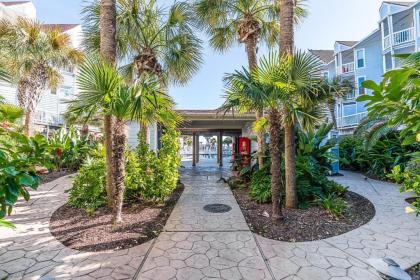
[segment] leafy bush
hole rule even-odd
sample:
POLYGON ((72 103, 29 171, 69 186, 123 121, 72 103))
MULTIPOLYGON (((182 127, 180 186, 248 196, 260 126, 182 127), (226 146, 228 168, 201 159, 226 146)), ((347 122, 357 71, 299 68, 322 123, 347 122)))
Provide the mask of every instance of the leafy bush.
POLYGON ((349 169, 364 172, 369 175, 377 177, 378 179, 385 180, 395 166, 400 165, 403 169, 410 160, 410 154, 420 149, 420 144, 416 143, 409 145, 404 145, 399 133, 395 132, 391 132, 380 138, 370 149, 366 150, 363 148, 363 144, 361 140, 354 136, 348 136, 340 140, 340 159, 349 169))
POLYGON ((27 188, 36 189, 40 183, 40 179, 37 173, 37 168, 42 166, 47 158, 48 150, 47 140, 42 135, 37 135, 33 137, 28 137, 18 132, 12 130, 0 128, 0 226, 14 227, 3 219, 7 214, 11 214, 13 206, 21 195, 28 202, 30 195, 27 188))
MULTIPOLYGON (((154 151, 150 151, 148 145, 141 141, 135 151, 127 151, 126 155, 125 200, 132 201, 145 200, 155 202, 163 201, 176 188, 179 175, 178 169, 180 165, 181 159, 178 153, 179 149, 178 132, 174 130, 166 129, 161 138, 162 147, 159 151, 159 157, 154 151)), ((85 209, 90 212, 102 206, 106 203, 106 179, 105 150, 100 144, 97 149, 90 153, 77 174, 71 190, 69 191, 70 195, 69 204, 81 208, 85 209)))
POLYGON ((404 170, 402 170, 402 166, 398 165, 393 168, 392 173, 387 176, 394 180, 401 185, 401 191, 409 191, 414 192, 417 197, 416 201, 412 204, 417 208, 417 215, 420 215, 420 158, 418 152, 414 158, 409 162, 404 170))
POLYGON ((271 202, 271 181, 270 168, 270 164, 266 164, 263 168, 257 171, 252 174, 251 179, 250 190, 249 195, 251 199, 259 203, 266 203, 271 202))
MULTIPOLYGON (((306 132, 300 131, 297 132, 298 143, 296 149, 296 174, 299 208, 307 208, 316 198, 331 195, 341 196, 347 192, 347 188, 327 179, 327 175, 330 169, 330 165, 336 158, 328 151, 336 145, 335 140, 327 141, 327 136, 333 125, 321 125, 318 130, 306 132)), ((264 168, 253 173, 251 177, 250 191, 249 194, 250 198, 260 203, 266 203, 271 201, 271 185, 270 162, 264 168)), ((282 172, 283 176, 281 179, 283 186, 285 181, 284 174, 284 158, 282 164, 282 172)))
POLYGON ((315 203, 326 210, 334 217, 339 218, 343 216, 348 207, 347 203, 341 198, 336 196, 332 194, 329 194, 329 195, 317 198, 315 201, 315 203))
POLYGON ((100 207, 106 204, 106 192, 105 188, 106 180, 106 164, 102 146, 99 146, 93 156, 89 156, 84 162, 78 172, 73 183, 73 187, 69 191, 69 204, 76 207, 85 209, 86 211, 91 212, 100 207))
POLYGON ((53 136, 49 139, 49 143, 51 151, 52 159, 52 167, 56 169, 60 169, 65 168, 69 169, 74 170, 78 169, 83 161, 87 156, 90 150, 94 149, 97 144, 95 141, 91 141, 87 136, 83 136, 79 133, 75 127, 71 127, 68 129, 62 128, 55 132, 53 136))

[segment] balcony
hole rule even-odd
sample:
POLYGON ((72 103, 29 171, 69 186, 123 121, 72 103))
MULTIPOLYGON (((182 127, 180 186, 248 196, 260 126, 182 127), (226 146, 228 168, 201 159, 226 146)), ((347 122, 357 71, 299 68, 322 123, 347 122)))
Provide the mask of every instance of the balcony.
POLYGON ((363 119, 367 117, 367 112, 363 112, 356 114, 337 118, 337 124, 338 128, 345 128, 357 126, 363 119))
POLYGON ((415 28, 413 27, 414 28, 410 28, 395 32, 391 35, 386 36, 383 40, 383 49, 385 50, 391 47, 392 46, 396 46, 415 41, 415 28))
POLYGON ((338 67, 337 72, 340 74, 344 74, 342 75, 353 73, 355 68, 355 66, 354 62, 349 63, 343 64, 342 63, 341 67, 338 67))
POLYGON ((64 122, 64 120, 62 116, 57 114, 52 113, 43 111, 36 111, 34 120, 36 124, 46 125, 50 125, 57 126, 62 125, 64 122))

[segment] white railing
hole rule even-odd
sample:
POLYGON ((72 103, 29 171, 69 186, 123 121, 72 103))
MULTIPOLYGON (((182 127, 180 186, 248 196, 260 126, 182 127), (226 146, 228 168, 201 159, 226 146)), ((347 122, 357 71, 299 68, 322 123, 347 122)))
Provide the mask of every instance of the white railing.
POLYGON ((356 91, 354 89, 352 90, 346 94, 345 99, 350 100, 351 100, 355 99, 356 95, 356 91))
POLYGON ((43 111, 36 111, 34 119, 35 121, 35 123, 45 125, 62 125, 64 122, 64 120, 62 116, 57 114, 52 113, 43 111))
POLYGON ((407 28, 409 29, 402 30, 394 33, 393 36, 393 44, 395 45, 399 45, 408 42, 413 41, 415 36, 415 28, 407 28))
POLYGON ((367 112, 363 112, 356 114, 337 118, 337 124, 338 128, 342 128, 356 126, 365 118, 367 117, 367 112))
POLYGON ((354 62, 349 63, 343 64, 342 64, 340 73, 342 74, 346 74, 354 72, 355 65, 354 62))
POLYGON ((415 39, 415 28, 413 27, 411 28, 406 29, 396 32, 394 32, 391 37, 391 35, 384 37, 383 42, 383 49, 385 50, 389 48, 393 45, 395 46, 414 41, 415 39))

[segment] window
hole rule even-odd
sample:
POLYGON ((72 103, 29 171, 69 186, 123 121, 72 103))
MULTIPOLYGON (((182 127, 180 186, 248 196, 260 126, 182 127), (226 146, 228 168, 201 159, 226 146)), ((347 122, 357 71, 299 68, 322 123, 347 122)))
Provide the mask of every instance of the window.
POLYGON ((72 87, 64 86, 62 86, 60 90, 62 98, 63 97, 68 97, 72 95, 72 87))
POLYGON ((360 50, 357 50, 356 53, 357 68, 361 68, 365 67, 365 53, 364 49, 360 50))
POLYGON ((50 93, 50 94, 55 95, 57 94, 57 88, 51 88, 50 93))
POLYGON ((358 77, 357 79, 357 83, 358 95, 362 95, 365 94, 365 88, 362 86, 363 82, 367 79, 364 77, 358 77))
POLYGON ((330 72, 326 71, 322 73, 323 80, 327 80, 325 81, 329 80, 329 73, 330 72))

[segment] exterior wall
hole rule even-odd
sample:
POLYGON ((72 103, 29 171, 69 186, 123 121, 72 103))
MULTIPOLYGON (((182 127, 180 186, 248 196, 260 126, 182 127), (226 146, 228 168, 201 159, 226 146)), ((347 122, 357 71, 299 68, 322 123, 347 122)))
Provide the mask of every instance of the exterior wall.
MULTIPOLYGON (((243 137, 247 137, 252 139, 255 137, 255 133, 252 130, 252 122, 249 122, 245 124, 242 130, 242 135, 243 137)), ((256 152, 258 149, 258 143, 255 141, 251 141, 251 153, 254 152, 256 152)))
POLYGON ((36 19, 36 10, 32 2, 27 2, 25 3, 18 4, 12 5, 6 5, 2 3, 0 3, 0 17, 1 19, 14 20, 19 17, 26 17, 32 19, 36 19))

